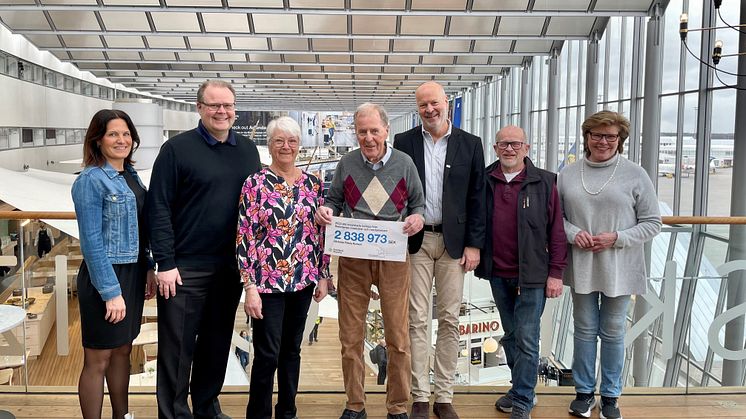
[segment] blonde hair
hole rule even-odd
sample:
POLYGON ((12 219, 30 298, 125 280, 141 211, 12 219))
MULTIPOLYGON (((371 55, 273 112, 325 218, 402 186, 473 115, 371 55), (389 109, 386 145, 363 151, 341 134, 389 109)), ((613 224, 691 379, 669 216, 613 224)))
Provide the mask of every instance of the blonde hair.
POLYGON ((590 157, 590 151, 588 145, 588 136, 592 129, 602 126, 615 126, 620 130, 618 131, 619 139, 617 147, 617 151, 619 154, 623 153, 623 145, 625 141, 629 136, 630 122, 627 118, 620 113, 607 110, 602 110, 588 117, 582 124, 584 153, 586 157, 590 157))

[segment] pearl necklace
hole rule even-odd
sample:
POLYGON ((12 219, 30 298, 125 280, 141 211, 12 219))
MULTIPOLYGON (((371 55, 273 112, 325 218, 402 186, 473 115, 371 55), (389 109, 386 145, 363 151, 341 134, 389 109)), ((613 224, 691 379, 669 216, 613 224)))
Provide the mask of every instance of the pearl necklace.
POLYGON ((615 165, 614 169, 611 175, 598 191, 593 192, 589 190, 585 182, 584 175, 584 169, 587 163, 585 159, 583 159, 583 163, 580 168, 581 180, 582 185, 585 192, 591 195, 599 195, 604 189, 611 181, 613 179, 621 161, 621 156, 617 155, 617 161, 615 165))

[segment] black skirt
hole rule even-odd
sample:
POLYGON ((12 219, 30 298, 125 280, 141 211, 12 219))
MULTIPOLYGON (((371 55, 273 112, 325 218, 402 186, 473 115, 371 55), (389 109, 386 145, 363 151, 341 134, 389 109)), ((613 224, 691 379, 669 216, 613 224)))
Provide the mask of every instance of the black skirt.
POLYGON ((80 310, 82 341, 83 347, 94 349, 112 349, 131 343, 139 333, 143 309, 148 265, 145 259, 141 258, 137 263, 112 265, 119 282, 126 307, 126 314, 124 319, 118 323, 112 324, 105 319, 106 313, 105 303, 91 281, 85 261, 81 264, 77 277, 78 295, 80 310))

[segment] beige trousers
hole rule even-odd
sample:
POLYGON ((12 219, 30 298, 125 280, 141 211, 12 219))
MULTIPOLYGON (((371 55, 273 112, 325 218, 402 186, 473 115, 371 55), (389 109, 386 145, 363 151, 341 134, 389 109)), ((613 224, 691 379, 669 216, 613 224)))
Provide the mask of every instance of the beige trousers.
POLYGON ((430 356, 432 348, 428 325, 431 323, 433 279, 435 283, 438 326, 434 360, 435 394, 435 403, 452 403, 453 392, 459 347, 459 335, 458 330, 459 314, 463 293, 464 273, 458 259, 451 258, 445 248, 442 233, 425 232, 422 245, 419 251, 411 257, 411 277, 409 323, 409 328, 412 356, 412 395, 415 402, 430 401, 430 356))

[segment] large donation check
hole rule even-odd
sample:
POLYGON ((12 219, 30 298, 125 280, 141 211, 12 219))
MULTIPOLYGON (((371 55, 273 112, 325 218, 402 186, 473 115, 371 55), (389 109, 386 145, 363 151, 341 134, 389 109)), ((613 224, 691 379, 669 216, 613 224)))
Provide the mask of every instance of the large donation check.
POLYGON ((407 236, 403 231, 404 222, 356 219, 339 217, 333 217, 331 224, 326 227, 324 252, 328 254, 353 258, 398 261, 405 261, 407 249, 407 236))

